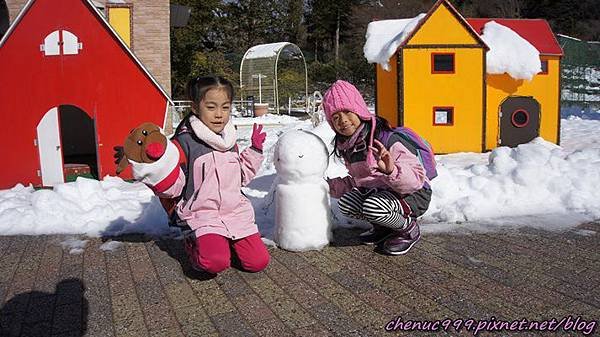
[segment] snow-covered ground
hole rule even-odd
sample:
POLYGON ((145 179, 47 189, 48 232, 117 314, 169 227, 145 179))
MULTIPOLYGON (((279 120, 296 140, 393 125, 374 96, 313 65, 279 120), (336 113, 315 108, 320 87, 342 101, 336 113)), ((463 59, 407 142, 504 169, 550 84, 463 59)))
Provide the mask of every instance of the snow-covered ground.
MULTIPOLYGON (((432 182, 434 192, 431 207, 422 220, 424 232, 476 230, 490 230, 513 226, 535 226, 552 230, 569 228, 583 222, 600 218, 600 121, 571 118, 562 120, 561 147, 538 139, 513 149, 504 147, 485 154, 465 153, 437 156, 439 176, 432 182)), ((105 177, 103 182, 80 178, 75 182, 58 185, 51 190, 38 190, 20 185, 0 192, 0 235, 27 234, 84 234, 90 236, 111 236, 129 233, 146 233, 152 235, 177 234, 167 227, 167 218, 154 194, 141 183, 128 183, 116 177, 105 177)), ((288 116, 267 116, 255 119, 266 124, 265 160, 257 176, 244 191, 254 205, 257 222, 262 234, 268 238, 272 237, 274 225, 274 197, 270 191, 276 174, 272 158, 275 143, 280 135, 291 129, 312 130, 327 141, 334 135, 326 123, 313 130, 311 123, 288 116)), ((248 147, 252 121, 238 120, 238 135, 240 148, 248 147)), ((351 222, 340 215, 334 199, 332 203, 335 226, 369 226, 363 223, 351 222)), ((332 177, 345 175, 345 167, 332 159, 326 175, 332 177)), ((64 243, 76 253, 85 243, 74 241, 64 243)))

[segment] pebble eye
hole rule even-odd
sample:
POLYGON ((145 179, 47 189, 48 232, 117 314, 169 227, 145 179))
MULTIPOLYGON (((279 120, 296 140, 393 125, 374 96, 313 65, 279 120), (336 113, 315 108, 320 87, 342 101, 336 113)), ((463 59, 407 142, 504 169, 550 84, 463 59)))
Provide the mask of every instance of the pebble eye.
POLYGON ((145 130, 142 130, 142 134, 145 136, 149 135, 147 134, 149 133, 145 130))
POLYGON ((138 139, 137 144, 141 146, 143 143, 140 139, 139 141, 138 139))

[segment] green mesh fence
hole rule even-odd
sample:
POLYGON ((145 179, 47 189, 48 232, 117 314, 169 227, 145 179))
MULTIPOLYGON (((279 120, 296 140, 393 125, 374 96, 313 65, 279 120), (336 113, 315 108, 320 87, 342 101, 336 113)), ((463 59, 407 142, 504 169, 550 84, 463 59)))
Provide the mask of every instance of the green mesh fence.
POLYGON ((600 109, 600 42, 596 42, 584 41, 563 35, 558 34, 557 38, 559 43, 563 50, 564 54, 561 64, 562 68, 561 80, 562 86, 561 98, 563 115, 582 115, 592 113, 600 118, 600 114, 594 113, 600 109))

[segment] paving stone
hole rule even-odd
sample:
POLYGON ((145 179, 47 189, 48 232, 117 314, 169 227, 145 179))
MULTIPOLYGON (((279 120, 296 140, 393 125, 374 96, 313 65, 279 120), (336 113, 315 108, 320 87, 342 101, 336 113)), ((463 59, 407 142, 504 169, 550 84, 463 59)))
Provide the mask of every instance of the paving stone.
POLYGON ((319 304, 324 303, 328 300, 320 294, 314 289, 307 284, 302 282, 292 283, 286 285, 282 287, 286 294, 297 302, 306 309, 319 304))
POLYGON ((185 336, 191 337, 192 336, 203 336, 215 333, 217 333, 216 329, 204 309, 199 305, 192 305, 185 307, 181 307, 174 309, 178 321, 185 336))
POLYGON ((264 279, 258 281, 254 280, 247 281, 250 287, 268 304, 272 303, 279 299, 286 297, 285 291, 269 278, 265 277, 264 279))
POLYGON ((355 336, 360 336, 359 325, 334 305, 330 303, 326 303, 313 307, 312 315, 334 335, 355 336))
POLYGON ((52 294, 53 295, 41 296, 36 296, 31 298, 28 304, 27 311, 25 318, 25 322, 29 325, 36 323, 51 322, 54 314, 54 310, 56 302, 56 295, 52 294))
MULTIPOLYGON (((328 258, 324 255, 318 252, 314 251, 310 251, 302 254, 302 256, 305 260, 318 269, 322 272, 328 274, 338 272, 340 272, 343 268, 341 264, 328 258)), ((327 250, 327 248, 324 249, 327 250)))
POLYGON ((200 302, 202 306, 209 316, 213 316, 230 312, 235 311, 235 307, 230 300, 220 288, 211 288, 203 291, 198 296, 200 302))
POLYGON ((142 309, 147 327, 151 332, 158 331, 169 331, 178 325, 168 303, 167 298, 156 275, 145 245, 134 245, 128 244, 126 247, 128 259, 136 289, 137 296, 142 309))
POLYGON ((170 303, 173 308, 183 307, 191 305, 196 305, 200 306, 200 302, 198 300, 194 291, 188 282, 182 282, 180 283, 173 283, 162 286, 170 303))
POLYGON ((52 326, 52 334, 59 334, 74 331, 81 331, 83 326, 82 307, 82 303, 74 303, 57 306, 55 309, 52 326))
POLYGON ((317 323, 310 313, 304 309, 296 302, 290 299, 285 298, 281 298, 274 301, 275 302, 270 303, 270 307, 277 317, 279 317, 282 322, 291 329, 295 329, 312 325, 317 323))
POLYGON ((298 329, 294 330, 294 335, 300 337, 317 337, 334 336, 331 332, 324 327, 320 325, 316 324, 311 326, 298 329))
POLYGON ((77 279, 81 280, 83 277, 83 254, 69 254, 69 248, 65 248, 67 249, 63 249, 63 256, 60 267, 60 272, 59 276, 61 280, 70 279, 77 279))
POLYGON ((234 312, 228 312, 212 316, 211 318, 215 326, 221 335, 226 336, 258 336, 245 321, 239 317, 239 315, 234 312))
POLYGON ((126 295, 117 295, 112 297, 112 306, 113 322, 115 329, 116 335, 126 335, 132 332, 136 332, 140 334, 147 333, 147 329, 144 320, 143 314, 136 299, 126 295))
POLYGON ((86 336, 92 336, 105 337, 114 336, 113 329, 110 295, 105 259, 103 251, 99 248, 102 243, 98 240, 92 240, 88 245, 84 253, 84 268, 83 275, 85 287, 85 298, 88 304, 87 323, 87 327, 86 336))
POLYGON ((275 316, 270 308, 261 300, 259 296, 253 293, 250 293, 243 296, 237 297, 233 302, 237 309, 247 321, 253 324, 253 325, 257 322, 264 320, 268 320, 275 319, 275 316))
MULTIPOLYGON (((11 293, 10 288, 15 285, 12 282, 15 272, 18 269, 21 258, 29 244, 32 238, 24 236, 16 236, 13 240, 9 250, 4 255, 0 261, 0 270, 2 270, 2 273, 0 273, 0 282, 9 285, 9 288, 6 292, 8 297, 11 293)), ((5 297, 0 303, 1 304, 6 301, 5 297)))
POLYGON ((21 257, 21 261, 16 269, 11 282, 12 286, 11 287, 10 292, 15 293, 24 293, 32 290, 35 282, 41 258, 45 249, 46 237, 42 236, 32 237, 28 244, 27 248, 21 257))
POLYGON ((327 299, 347 313, 354 311, 366 304, 360 299, 360 297, 349 291, 337 284, 332 285, 328 285, 321 287, 318 291, 327 299))
POLYGON ((77 279, 70 278, 61 280, 56 286, 56 305, 59 305, 75 303, 81 303, 84 297, 84 293, 85 289, 83 284, 81 280, 77 279))
POLYGON ((182 331, 178 328, 161 328, 163 329, 149 331, 149 337, 183 337, 184 335, 182 331))
POLYGON ((215 281, 220 287, 227 296, 233 298, 240 297, 252 292, 252 290, 241 276, 239 272, 233 269, 229 269, 221 274, 215 281))
POLYGON ((359 275, 353 273, 349 273, 346 271, 341 271, 330 274, 330 277, 337 281, 341 285, 350 290, 361 292, 362 291, 368 291, 373 290, 376 288, 364 278, 359 275))
POLYGON ((295 336, 293 332, 287 328, 285 324, 280 320, 276 318, 271 319, 263 320, 252 323, 252 326, 259 336, 271 337, 272 336, 279 336, 286 337, 295 336))
POLYGON ((41 322, 24 324, 21 331, 21 336, 34 337, 47 337, 52 329, 52 324, 47 321, 45 322, 41 322))
POLYGON ((37 275, 33 289, 40 292, 52 293, 55 291, 55 287, 61 278, 60 277, 61 264, 63 256, 63 251, 59 243, 54 242, 54 240, 48 239, 46 246, 41 258, 40 265, 37 272, 38 276, 37 275))
POLYGON ((0 316, 0 336, 20 336, 22 328, 26 323, 24 323, 25 317, 25 311, 15 312, 7 312, 3 310, 2 314, 0 316))

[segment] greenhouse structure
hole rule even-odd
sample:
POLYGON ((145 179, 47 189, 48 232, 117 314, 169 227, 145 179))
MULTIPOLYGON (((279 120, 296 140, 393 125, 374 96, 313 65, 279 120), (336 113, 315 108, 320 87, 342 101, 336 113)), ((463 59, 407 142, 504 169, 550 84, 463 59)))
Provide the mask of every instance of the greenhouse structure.
POLYGON ((242 100, 253 100, 256 106, 267 107, 269 112, 279 113, 303 112, 307 112, 307 92, 308 88, 307 69, 303 53, 297 45, 287 42, 279 42, 268 44, 256 45, 246 51, 240 66, 240 90, 242 100))

